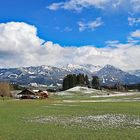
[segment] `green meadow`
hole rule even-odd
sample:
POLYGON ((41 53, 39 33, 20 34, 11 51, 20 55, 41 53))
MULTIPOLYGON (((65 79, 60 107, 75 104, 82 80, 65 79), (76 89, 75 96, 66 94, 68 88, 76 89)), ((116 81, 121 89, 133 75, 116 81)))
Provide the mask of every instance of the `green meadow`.
POLYGON ((140 140, 140 102, 96 102, 92 103, 84 102, 86 103, 75 102, 71 102, 65 103, 59 98, 55 97, 51 97, 46 100, 20 100, 10 99, 0 100, 0 140, 140 140))

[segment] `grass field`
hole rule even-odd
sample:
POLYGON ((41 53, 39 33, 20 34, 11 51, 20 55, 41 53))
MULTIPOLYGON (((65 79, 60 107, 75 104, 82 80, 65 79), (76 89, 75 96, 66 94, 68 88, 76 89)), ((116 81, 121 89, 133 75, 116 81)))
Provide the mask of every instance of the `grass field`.
POLYGON ((59 98, 51 96, 49 100, 16 100, 12 99, 0 100, 0 140, 140 140, 140 102, 107 102, 83 103, 77 102, 65 103, 59 98))

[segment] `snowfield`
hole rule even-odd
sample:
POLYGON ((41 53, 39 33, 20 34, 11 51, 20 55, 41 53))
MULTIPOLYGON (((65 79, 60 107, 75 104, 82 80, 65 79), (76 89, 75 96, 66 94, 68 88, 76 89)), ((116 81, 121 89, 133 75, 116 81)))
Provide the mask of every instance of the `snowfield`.
POLYGON ((79 86, 72 88, 65 91, 55 93, 58 95, 73 95, 75 93, 87 94, 92 95, 89 97, 110 97, 125 96, 130 96, 140 94, 140 92, 115 92, 111 91, 111 92, 103 90, 98 90, 86 87, 82 87, 79 86))
POLYGON ((73 95, 75 93, 88 94, 98 94, 103 95, 101 94, 106 95, 107 95, 107 92, 105 91, 98 90, 86 87, 77 86, 77 87, 72 88, 65 91, 59 92, 55 94, 60 95, 73 95))

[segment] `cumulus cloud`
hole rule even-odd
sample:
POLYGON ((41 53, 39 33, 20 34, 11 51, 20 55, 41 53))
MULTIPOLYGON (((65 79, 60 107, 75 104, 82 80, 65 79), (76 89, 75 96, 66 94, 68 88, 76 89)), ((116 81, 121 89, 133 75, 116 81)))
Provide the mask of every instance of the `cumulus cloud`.
POLYGON ((110 64, 119 67, 123 69, 139 69, 140 67, 140 45, 136 45, 132 43, 124 44, 122 44, 117 41, 108 42, 108 47, 102 48, 97 48, 94 46, 80 46, 82 47, 71 46, 63 47, 58 44, 54 44, 53 42, 49 41, 46 42, 38 37, 36 27, 33 26, 22 22, 8 22, 10 23, 0 24, 0 67, 17 67, 21 66, 42 65, 47 65, 60 66, 65 65, 69 63, 78 64, 91 64, 105 66, 103 65, 110 64))
POLYGON ((5 24, 3 23, 0 24, 0 64, 3 66, 8 66, 15 65, 15 66, 27 64, 31 62, 35 62, 36 58, 34 54, 39 50, 41 45, 44 41, 37 36, 37 31, 36 27, 27 24, 22 22, 10 22, 5 24))
POLYGON ((87 23, 81 22, 83 21, 78 22, 79 27, 79 31, 83 31, 87 29, 92 31, 101 26, 103 23, 101 19, 101 17, 97 18, 96 20, 92 21, 91 21, 87 23))
POLYGON ((120 9, 120 8, 124 10, 125 9, 130 12, 139 12, 140 10, 140 0, 69 0, 64 2, 52 3, 51 5, 47 6, 48 9, 53 10, 63 9, 68 10, 72 10, 80 12, 81 11, 86 8, 94 8, 92 7, 104 10, 113 9, 120 9))

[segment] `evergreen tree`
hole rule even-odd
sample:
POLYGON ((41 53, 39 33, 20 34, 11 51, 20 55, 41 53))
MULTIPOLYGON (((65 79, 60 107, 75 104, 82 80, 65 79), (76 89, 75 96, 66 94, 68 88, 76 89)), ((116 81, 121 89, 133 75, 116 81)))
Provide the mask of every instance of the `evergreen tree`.
POLYGON ((73 74, 72 77, 72 85, 73 87, 77 86, 77 79, 76 74, 73 74))
POLYGON ((80 85, 80 75, 79 73, 76 77, 77 81, 76 84, 79 85, 80 85))
POLYGON ((66 89, 72 88, 79 85, 80 86, 88 86, 89 84, 88 76, 86 75, 85 77, 84 74, 77 74, 79 75, 74 74, 70 74, 68 75, 65 77, 64 76, 63 83, 63 90, 68 90, 66 89))
POLYGON ((138 89, 140 92, 140 82, 138 85, 138 89))
POLYGON ((74 86, 74 76, 72 75, 68 75, 69 87, 69 88, 73 88, 74 86))
POLYGON ((81 76, 81 86, 85 86, 85 77, 83 73, 81 76))
POLYGON ((97 89, 101 88, 100 87, 99 77, 97 76, 93 76, 92 79, 92 88, 97 89))
POLYGON ((84 74, 79 74, 77 77, 77 84, 80 86, 84 86, 85 85, 85 81, 84 74))
POLYGON ((63 80, 63 90, 65 90, 69 89, 69 80, 67 75, 63 80))
POLYGON ((84 79, 85 79, 85 86, 89 86, 90 84, 87 74, 84 79))

